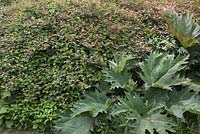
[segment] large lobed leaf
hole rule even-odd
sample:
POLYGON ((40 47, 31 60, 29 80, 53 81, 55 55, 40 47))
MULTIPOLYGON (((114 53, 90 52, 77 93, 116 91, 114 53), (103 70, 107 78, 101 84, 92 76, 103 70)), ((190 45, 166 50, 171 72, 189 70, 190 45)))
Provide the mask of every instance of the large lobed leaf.
POLYGON ((113 116, 117 116, 118 119, 121 114, 121 118, 125 118, 125 122, 120 125, 125 127, 124 133, 127 134, 146 134, 147 130, 150 134, 154 134, 155 130, 160 134, 168 134, 168 132, 166 131, 174 132, 174 130, 173 128, 175 125, 171 118, 167 117, 167 115, 163 114, 161 114, 162 106, 163 105, 156 105, 145 103, 142 101, 140 97, 133 97, 129 95, 128 97, 127 95, 127 99, 119 99, 120 101, 121 102, 117 105, 112 114, 113 116), (122 113, 126 113, 125 115, 122 113), (124 124, 128 124, 127 126, 124 124))
POLYGON ((129 61, 133 58, 130 56, 123 56, 125 57, 121 57, 115 58, 112 62, 111 60, 109 66, 111 67, 108 69, 104 69, 103 72, 105 79, 105 81, 111 84, 111 89, 117 88, 121 88, 129 90, 133 90, 132 89, 134 86, 134 82, 132 80, 132 76, 128 71, 128 65, 127 67, 128 61, 129 61))
POLYGON ((111 105, 112 103, 110 99, 104 94, 100 93, 96 91, 97 92, 92 93, 90 92, 86 94, 84 99, 78 101, 76 105, 71 109, 70 113, 66 113, 66 115, 65 116, 61 116, 61 120, 57 123, 55 128, 58 132, 60 134, 91 134, 91 130, 93 130, 94 118, 95 117, 97 117, 99 113, 103 113, 101 112, 107 113, 108 109, 111 105))
POLYGON ((180 91, 176 91, 170 92, 168 101, 167 102, 168 111, 175 116, 179 118, 183 118, 183 114, 187 111, 193 113, 200 113, 200 99, 199 95, 186 88, 187 89, 183 89, 180 91))
POLYGON ((186 112, 195 113, 200 113, 200 98, 198 94, 193 90, 197 90, 195 89, 194 89, 190 86, 191 87, 186 87, 180 90, 174 90, 170 91, 164 90, 149 90, 145 95, 145 99, 151 102, 153 102, 165 106, 167 111, 172 115, 176 116, 178 118, 184 118, 183 114, 186 112))
POLYGON ((172 115, 177 117, 178 118, 184 118, 183 114, 186 112, 195 113, 200 113, 200 98, 198 94, 193 90, 197 90, 195 89, 194 89, 190 86, 191 87, 186 87, 180 90, 174 90, 170 91, 166 90, 151 90, 147 91, 145 95, 145 99, 151 102, 153 102, 165 106, 167 111, 172 115))
POLYGON ((107 96, 96 91, 95 93, 89 93, 85 95, 85 98, 79 101, 78 102, 75 106, 71 109, 73 113, 71 115, 72 117, 76 117, 76 116, 86 112, 90 113, 92 117, 96 117, 99 113, 107 113, 108 108, 110 107, 112 103, 111 98, 110 100, 107 96))
POLYGON ((129 86, 129 84, 131 81, 131 73, 130 75, 127 71, 119 72, 121 73, 115 72, 114 72, 111 70, 106 70, 102 71, 104 72, 105 81, 111 84, 111 89, 117 88, 121 88, 125 89, 128 84, 129 86))
POLYGON ((128 55, 130 56, 125 56, 119 57, 121 56, 116 57, 118 56, 114 57, 115 58, 111 61, 109 61, 110 65, 109 63, 110 70, 111 69, 115 72, 121 72, 125 70, 126 68, 127 70, 127 65, 128 61, 132 59, 132 56, 128 55))
POLYGON ((188 56, 184 56, 180 57, 181 56, 176 57, 172 54, 173 55, 158 53, 155 52, 151 53, 145 61, 140 63, 140 67, 142 71, 143 72, 139 74, 141 78, 145 83, 146 88, 149 89, 150 87, 154 87, 158 88, 171 90, 173 86, 187 84, 190 80, 184 77, 179 76, 178 72, 184 69, 186 66, 188 58, 188 56))
POLYGON ((193 46, 197 43, 199 43, 198 38, 200 34, 200 26, 192 19, 192 15, 191 15, 188 13, 184 15, 180 15, 177 13, 168 12, 168 14, 167 19, 166 19, 169 26, 169 30, 180 42, 184 48, 188 48, 193 46))
POLYGON ((87 116, 83 116, 79 117, 73 118, 72 119, 69 117, 63 117, 62 121, 56 125, 55 129, 57 130, 56 134, 91 134, 91 130, 93 130, 93 119, 91 117, 87 116))

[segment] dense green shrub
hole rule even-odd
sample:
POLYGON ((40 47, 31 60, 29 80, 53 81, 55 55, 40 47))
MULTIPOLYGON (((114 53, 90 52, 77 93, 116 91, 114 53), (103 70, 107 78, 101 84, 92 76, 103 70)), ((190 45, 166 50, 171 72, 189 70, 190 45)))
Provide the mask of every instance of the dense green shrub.
POLYGON ((1 92, 6 91, 10 91, 14 101, 9 106, 6 117, 14 122, 11 127, 22 129, 35 129, 48 130, 52 125, 52 121, 56 118, 58 113, 72 106, 74 102, 79 99, 81 94, 86 90, 94 87, 101 77, 100 70, 107 65, 107 61, 117 54, 125 54, 132 53, 135 59, 147 52, 148 50, 147 44, 150 38, 158 37, 159 41, 166 35, 158 36, 156 27, 152 27, 153 22, 147 22, 148 18, 142 19, 138 19, 126 13, 113 3, 107 3, 101 4, 89 3, 63 2, 49 1, 37 2, 37 1, 25 6, 18 3, 13 7, 14 13, 2 10, 0 25, 0 41, 1 45, 0 50, 0 86, 1 92))
POLYGON ((0 6, 6 6, 11 5, 12 1, 13 0, 0 0, 0 6))

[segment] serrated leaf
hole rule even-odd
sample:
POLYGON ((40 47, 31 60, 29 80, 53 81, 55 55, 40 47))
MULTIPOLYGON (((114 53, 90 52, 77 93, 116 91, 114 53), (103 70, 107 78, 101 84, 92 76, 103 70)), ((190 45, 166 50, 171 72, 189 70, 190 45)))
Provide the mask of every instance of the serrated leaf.
POLYGON ((145 111, 145 109, 143 108, 145 108, 142 101, 139 97, 132 97, 132 96, 127 94, 127 99, 121 99, 119 98, 120 103, 119 103, 115 109, 113 110, 111 114, 114 115, 112 116, 118 115, 122 113, 131 111, 135 109, 138 109, 136 110, 140 112, 138 113, 141 113, 145 111))
POLYGON ((116 60, 110 61, 110 69, 107 69, 103 70, 104 78, 105 76, 105 81, 111 84, 111 89, 117 88, 121 88, 130 90, 130 87, 135 85, 132 83, 135 83, 131 80, 131 76, 132 76, 128 71, 127 62, 133 58, 130 56, 123 56, 121 57, 116 59, 116 56, 115 59, 116 60))
POLYGON ((87 116, 81 116, 81 117, 69 118, 63 122, 59 124, 59 122, 55 127, 58 132, 56 133, 59 134, 91 134, 91 130, 93 130, 93 119, 91 117, 87 116))
POLYGON ((115 72, 119 72, 117 73, 124 71, 126 67, 128 61, 132 59, 132 56, 128 55, 130 56, 115 57, 114 56, 114 60, 108 62, 111 63, 109 65, 111 69, 115 72))
POLYGON ((172 114, 179 118, 183 118, 183 116, 184 112, 189 111, 187 112, 196 113, 200 113, 200 97, 196 94, 187 89, 183 89, 180 91, 172 91, 169 95, 169 100, 167 101, 168 111, 172 114))
POLYGON ((130 74, 126 71, 121 72, 119 73, 120 72, 115 72, 111 70, 104 70, 103 73, 104 73, 105 81, 111 84, 111 89, 118 88, 124 88, 128 85, 130 80, 131 80, 131 74, 130 74))
POLYGON ((110 99, 104 94, 102 94, 96 91, 95 93, 90 93, 86 94, 84 99, 81 100, 71 109, 73 113, 71 115, 72 117, 76 117, 76 116, 86 112, 89 112, 90 113, 92 117, 96 117, 99 113, 107 113, 107 111, 111 105, 112 103, 111 99, 110 99))
POLYGON ((164 115, 158 112, 155 112, 150 114, 144 118, 142 118, 136 123, 135 128, 139 128, 136 130, 136 134, 145 134, 146 130, 151 134, 154 134, 154 130, 160 134, 168 134, 167 130, 171 132, 175 132, 176 131, 172 128, 175 126, 176 126, 173 121, 173 120, 167 117, 167 115, 164 115))
POLYGON ((145 86, 147 90, 148 89, 151 87, 152 87, 171 90, 172 86, 188 84, 190 80, 184 77, 180 77, 178 73, 179 71, 183 70, 186 66, 188 58, 188 56, 180 57, 175 57, 175 55, 164 54, 160 53, 152 52, 144 62, 142 62, 139 64, 142 71, 140 74, 141 79, 145 82, 145 86))
POLYGON ((161 114, 161 110, 163 106, 161 105, 155 106, 157 105, 152 104, 144 103, 141 99, 140 97, 134 97, 128 96, 127 99, 120 99, 120 104, 118 104, 116 108, 113 112, 112 115, 115 116, 120 116, 121 114, 121 118, 125 117, 125 123, 124 123, 120 126, 124 126, 124 124, 129 124, 126 129, 127 132, 128 130, 128 134, 146 134, 146 130, 147 131, 151 134, 154 134, 154 130, 155 130, 159 133, 164 134, 168 134, 167 130, 171 132, 175 132, 173 128, 175 125, 171 118, 167 117, 165 114, 161 114), (126 113, 125 115, 122 113, 126 113))
POLYGON ((167 19, 166 19, 169 26, 169 30, 180 42, 184 48, 188 48, 193 46, 198 43, 199 43, 198 38, 200 34, 200 26, 192 19, 192 15, 191 15, 188 13, 184 15, 179 15, 178 13, 168 12, 167 17, 167 19))

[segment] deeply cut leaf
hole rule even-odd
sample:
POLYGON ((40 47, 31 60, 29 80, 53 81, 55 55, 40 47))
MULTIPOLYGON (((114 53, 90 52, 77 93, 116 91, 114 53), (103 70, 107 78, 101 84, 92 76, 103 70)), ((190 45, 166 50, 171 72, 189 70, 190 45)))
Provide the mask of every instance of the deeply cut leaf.
POLYGON ((179 118, 183 118, 183 113, 187 111, 193 113, 200 113, 200 97, 196 94, 187 89, 183 89, 180 91, 174 91, 169 94, 169 101, 168 99, 167 104, 169 112, 179 118))
POLYGON ((184 57, 175 57, 175 55, 164 54, 160 53, 152 52, 145 61, 140 63, 140 67, 142 71, 140 74, 141 79, 145 82, 145 86, 148 90, 150 87, 154 87, 158 88, 171 90, 172 88, 172 86, 188 84, 190 80, 184 77, 180 77, 178 73, 179 71, 183 70, 186 66, 188 58, 188 56, 184 57))
POLYGON ((109 64, 110 68, 111 69, 115 72, 121 72, 125 70, 126 68, 127 62, 133 58, 130 56, 123 56, 121 57, 115 57, 114 60, 108 62, 111 64, 109 64))
POLYGON ((104 70, 103 72, 105 77, 105 81, 111 83, 111 89, 118 88, 126 88, 126 87, 131 81, 131 74, 130 74, 126 71, 120 72, 120 73, 112 71, 113 70, 104 70))
POLYGON ((120 126, 122 126, 126 127, 126 131, 128 131, 128 134, 146 134, 146 130, 147 131, 151 134, 154 134, 154 130, 155 130, 159 133, 164 134, 168 134, 167 130, 171 132, 175 132, 173 128, 175 125, 171 118, 167 117, 165 114, 161 114, 162 106, 163 105, 159 105, 157 106, 152 104, 144 103, 141 99, 140 97, 134 97, 128 96, 128 98, 126 99, 120 99, 120 102, 115 109, 112 114, 114 116, 121 116, 121 118, 125 118, 125 122, 120 126), (128 126, 124 126, 124 124, 128 124, 128 126), (122 113, 126 113, 125 115, 122 113))
POLYGON ((80 116, 82 117, 77 117, 72 119, 70 118, 66 118, 64 122, 63 120, 62 123, 56 125, 56 130, 58 130, 57 134, 91 134, 91 130, 93 130, 93 119, 91 117, 85 116, 80 116))
POLYGON ((168 14, 167 19, 166 19, 169 26, 169 30, 180 42, 184 48, 188 48, 193 46, 198 43, 199 43, 198 38, 200 34, 200 26, 192 19, 192 15, 191 15, 188 13, 184 15, 180 15, 177 13, 168 12, 168 14))
POLYGON ((133 76, 128 72, 127 63, 128 61, 132 59, 132 57, 130 56, 124 56, 120 58, 115 58, 115 60, 114 61, 110 61, 110 68, 108 69, 103 70, 104 75, 105 79, 105 81, 111 84, 111 89, 118 88, 119 88, 130 90, 134 90, 130 88, 133 87, 135 83, 134 83, 131 78, 133 76))
POLYGON ((85 94, 85 98, 81 100, 77 103, 77 105, 73 106, 75 107, 71 109, 73 113, 71 115, 72 117, 76 117, 76 116, 86 112, 89 112, 90 113, 92 117, 96 117, 99 113, 107 113, 108 108, 109 108, 112 103, 110 99, 105 95, 103 94, 98 93, 100 92, 96 92, 94 93, 90 93, 86 95, 85 94))

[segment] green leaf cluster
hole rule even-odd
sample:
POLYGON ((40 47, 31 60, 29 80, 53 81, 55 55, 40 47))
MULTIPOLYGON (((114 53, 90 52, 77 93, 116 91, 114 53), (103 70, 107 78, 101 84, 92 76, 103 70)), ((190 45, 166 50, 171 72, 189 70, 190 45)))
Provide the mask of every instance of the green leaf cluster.
POLYGON ((173 13, 169 11, 168 13, 167 11, 167 20, 166 18, 169 27, 169 31, 178 39, 183 47, 186 48, 192 47, 199 43, 199 40, 198 40, 200 33, 200 27, 198 23, 193 20, 192 15, 191 15, 188 13, 184 15, 180 15, 177 13, 173 13))
POLYGON ((0 129, 2 130, 4 127, 11 128, 14 123, 12 119, 11 121, 11 118, 6 115, 9 115, 9 109, 13 99, 11 95, 11 92, 9 91, 2 91, 2 93, 0 95, 0 129))
POLYGON ((163 134, 175 133, 177 129, 175 128, 181 123, 188 123, 186 113, 194 114, 198 115, 200 112, 200 98, 197 91, 190 86, 191 80, 187 77, 185 69, 187 68, 189 57, 185 56, 164 53, 152 52, 145 60, 139 63, 139 68, 142 73, 138 73, 139 79, 134 80, 131 74, 135 74, 133 69, 131 69, 129 65, 132 60, 131 56, 127 56, 119 58, 114 58, 116 59, 110 62, 110 68, 103 70, 104 81, 99 87, 99 89, 94 92, 87 94, 70 110, 72 113, 62 117, 60 122, 55 126, 56 130, 62 134, 68 130, 72 133, 78 134, 76 127, 82 124, 82 118, 89 118, 94 122, 85 121, 87 124, 83 131, 87 134, 97 133, 98 128, 100 127, 98 123, 102 114, 107 122, 107 130, 100 133, 107 133, 112 134, 116 133, 125 134, 156 134, 154 133, 163 134), (76 125, 72 127, 70 123, 76 120, 76 125), (143 84, 136 84, 139 80, 143 81, 143 84), (124 94, 120 94, 114 91, 120 91, 124 94), (67 117, 67 121, 63 120, 67 117))
POLYGON ((58 131, 55 133, 62 134, 69 133, 69 132, 73 134, 79 134, 81 133, 86 134, 90 134, 93 130, 94 128, 95 118, 102 113, 107 113, 112 103, 111 99, 108 98, 105 94, 101 94, 97 91, 94 93, 90 93, 85 95, 85 98, 81 100, 71 109, 72 113, 67 115, 67 118, 66 116, 62 116, 60 121, 58 121, 56 127, 55 127, 58 131))
POLYGON ((159 53, 154 53, 150 54, 149 58, 145 60, 146 61, 140 63, 140 67, 142 71, 140 74, 141 79, 145 82, 145 85, 147 89, 153 87, 159 87, 157 88, 172 90, 171 86, 182 85, 186 84, 191 80, 179 76, 178 72, 184 69, 186 64, 189 57, 187 56, 180 56, 175 58, 175 55, 170 55, 159 53))

